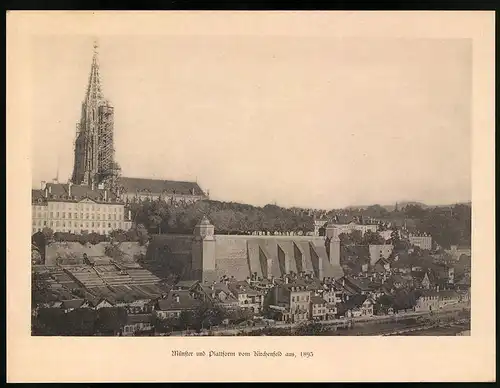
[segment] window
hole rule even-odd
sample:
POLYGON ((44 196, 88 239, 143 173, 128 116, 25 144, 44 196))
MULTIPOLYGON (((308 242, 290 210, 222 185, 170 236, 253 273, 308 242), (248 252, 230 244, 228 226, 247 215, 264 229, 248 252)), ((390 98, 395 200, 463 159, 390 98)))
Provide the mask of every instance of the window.
POLYGON ((56 212, 56 218, 59 218, 59 212, 56 212))
POLYGON ((65 213, 64 212, 61 213, 62 215, 63 220, 65 217, 65 213))

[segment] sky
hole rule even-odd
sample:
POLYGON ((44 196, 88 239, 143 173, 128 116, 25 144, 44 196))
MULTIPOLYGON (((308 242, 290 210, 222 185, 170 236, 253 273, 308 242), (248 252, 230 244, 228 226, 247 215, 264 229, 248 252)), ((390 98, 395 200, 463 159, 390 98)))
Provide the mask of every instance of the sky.
MULTIPOLYGON (((115 155, 124 176, 195 181, 216 200, 240 202, 261 206, 271 202, 280 205, 330 209, 354 205, 387 204, 404 201, 419 201, 430 205, 471 201, 471 118, 472 52, 469 40, 361 38, 202 36, 104 36, 98 37, 101 77, 104 94, 115 107, 115 155)), ((95 36, 38 36, 31 41, 32 87, 31 105, 32 183, 35 188, 58 175, 61 182, 71 177, 73 166, 73 144, 89 74, 95 36)))

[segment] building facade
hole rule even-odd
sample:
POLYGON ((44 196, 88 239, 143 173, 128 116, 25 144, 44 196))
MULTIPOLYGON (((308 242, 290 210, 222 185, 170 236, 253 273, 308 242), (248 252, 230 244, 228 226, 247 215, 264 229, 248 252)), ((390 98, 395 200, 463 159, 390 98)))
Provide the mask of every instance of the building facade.
POLYGON ((130 213, 125 211, 124 203, 114 196, 106 189, 99 189, 91 186, 55 183, 48 183, 42 182, 42 188, 38 190, 32 190, 32 234, 41 232, 46 226, 56 232, 65 232, 77 234, 88 233, 108 234, 115 229, 128 230, 131 226, 130 213))
POLYGON ((410 244, 418 247, 423 250, 431 250, 432 248, 432 237, 429 235, 409 235, 408 239, 409 239, 410 244))
POLYGON ((333 230, 333 237, 337 238, 341 233, 348 234, 355 230, 361 232, 362 236, 368 231, 375 233, 378 231, 379 225, 377 224, 360 224, 355 222, 351 222, 346 224, 330 223, 323 221, 314 221, 314 230, 313 235, 318 236, 325 235, 327 229, 333 230))

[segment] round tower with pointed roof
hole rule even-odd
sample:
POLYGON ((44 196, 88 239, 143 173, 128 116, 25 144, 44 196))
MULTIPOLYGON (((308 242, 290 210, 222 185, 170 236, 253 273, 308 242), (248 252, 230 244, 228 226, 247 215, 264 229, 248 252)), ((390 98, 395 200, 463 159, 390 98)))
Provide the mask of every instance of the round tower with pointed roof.
POLYGON ((204 239, 208 237, 209 237, 213 238, 214 234, 214 227, 205 215, 204 215, 200 222, 195 226, 194 235, 200 237, 204 239))
POLYGON ((205 215, 195 227, 194 232, 194 237, 192 249, 192 275, 194 279, 204 282, 209 282, 217 279, 215 267, 216 255, 215 247, 216 243, 214 233, 214 227, 205 215))

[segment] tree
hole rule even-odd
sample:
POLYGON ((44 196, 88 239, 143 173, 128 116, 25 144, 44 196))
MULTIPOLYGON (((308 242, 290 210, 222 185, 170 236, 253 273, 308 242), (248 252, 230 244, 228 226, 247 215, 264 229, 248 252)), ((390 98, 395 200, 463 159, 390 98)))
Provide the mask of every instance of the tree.
POLYGON ((252 319, 254 315, 253 310, 249 309, 244 309, 238 308, 225 314, 226 316, 230 321, 231 322, 236 324, 252 319))
POLYGON ((391 296, 387 295, 383 295, 378 298, 376 303, 374 307, 375 313, 382 313, 386 314, 388 312, 389 308, 394 307, 394 298, 391 296))
POLYGON ((366 245, 381 245, 385 243, 385 241, 380 234, 376 232, 372 232, 371 230, 367 230, 364 235, 363 238, 363 244, 366 245))
POLYGON ((42 234, 44 235, 46 243, 50 243, 53 239, 54 235, 54 233, 52 229, 48 227, 44 227, 42 230, 42 234))
POLYGON ((350 239, 351 237, 352 244, 357 245, 362 245, 363 243, 363 236, 360 230, 352 230, 350 234, 350 239))
POLYGON ((139 241, 139 237, 137 233, 137 229, 135 228, 130 228, 126 233, 126 241, 131 242, 135 242, 139 241))
POLYGON ((159 234, 161 233, 161 229, 160 227, 162 222, 162 218, 157 214, 153 214, 149 216, 149 224, 151 229, 155 231, 159 234))
POLYGON ((32 334, 35 335, 48 336, 65 335, 67 332, 67 327, 65 314, 63 310, 55 308, 40 308, 36 316, 32 318, 32 334))
POLYGON ((94 310, 86 308, 78 308, 67 313, 65 318, 66 322, 66 331, 67 335, 74 335, 89 336, 95 334, 96 313, 94 310))
POLYGON ((422 219, 426 212, 426 210, 421 207, 422 206, 412 204, 408 204, 404 209, 404 214, 409 218, 422 219))
POLYGON ((149 238, 147 230, 143 224, 139 224, 136 229, 137 237, 138 235, 138 240, 140 245, 145 245, 147 242, 149 238))
POLYGON ((96 331, 103 334, 116 335, 123 327, 127 321, 127 313, 126 309, 119 307, 110 307, 108 308, 102 308, 97 311, 96 331))
POLYGON ((196 325, 194 313, 190 311, 182 311, 180 314, 177 324, 180 329, 183 330, 189 329, 191 327, 196 325))
POLYGON ((112 230, 109 235, 113 242, 119 243, 127 241, 127 232, 121 229, 115 229, 117 230, 112 230))
POLYGON ((209 303, 202 303, 193 311, 192 316, 192 320, 190 326, 194 329, 198 331, 203 328, 207 328, 211 326, 218 325, 227 317, 228 313, 224 309, 219 306, 214 306, 209 303))
POLYGON ((52 295, 49 288, 48 284, 44 280, 38 272, 32 271, 32 280, 31 284, 32 300, 32 306, 34 306, 38 303, 43 303, 49 301, 52 295))
POLYGON ((178 327, 179 325, 179 321, 178 319, 170 318, 163 319, 159 317, 155 314, 154 315, 153 313, 151 322, 155 332, 160 333, 168 333, 172 331, 178 327))

